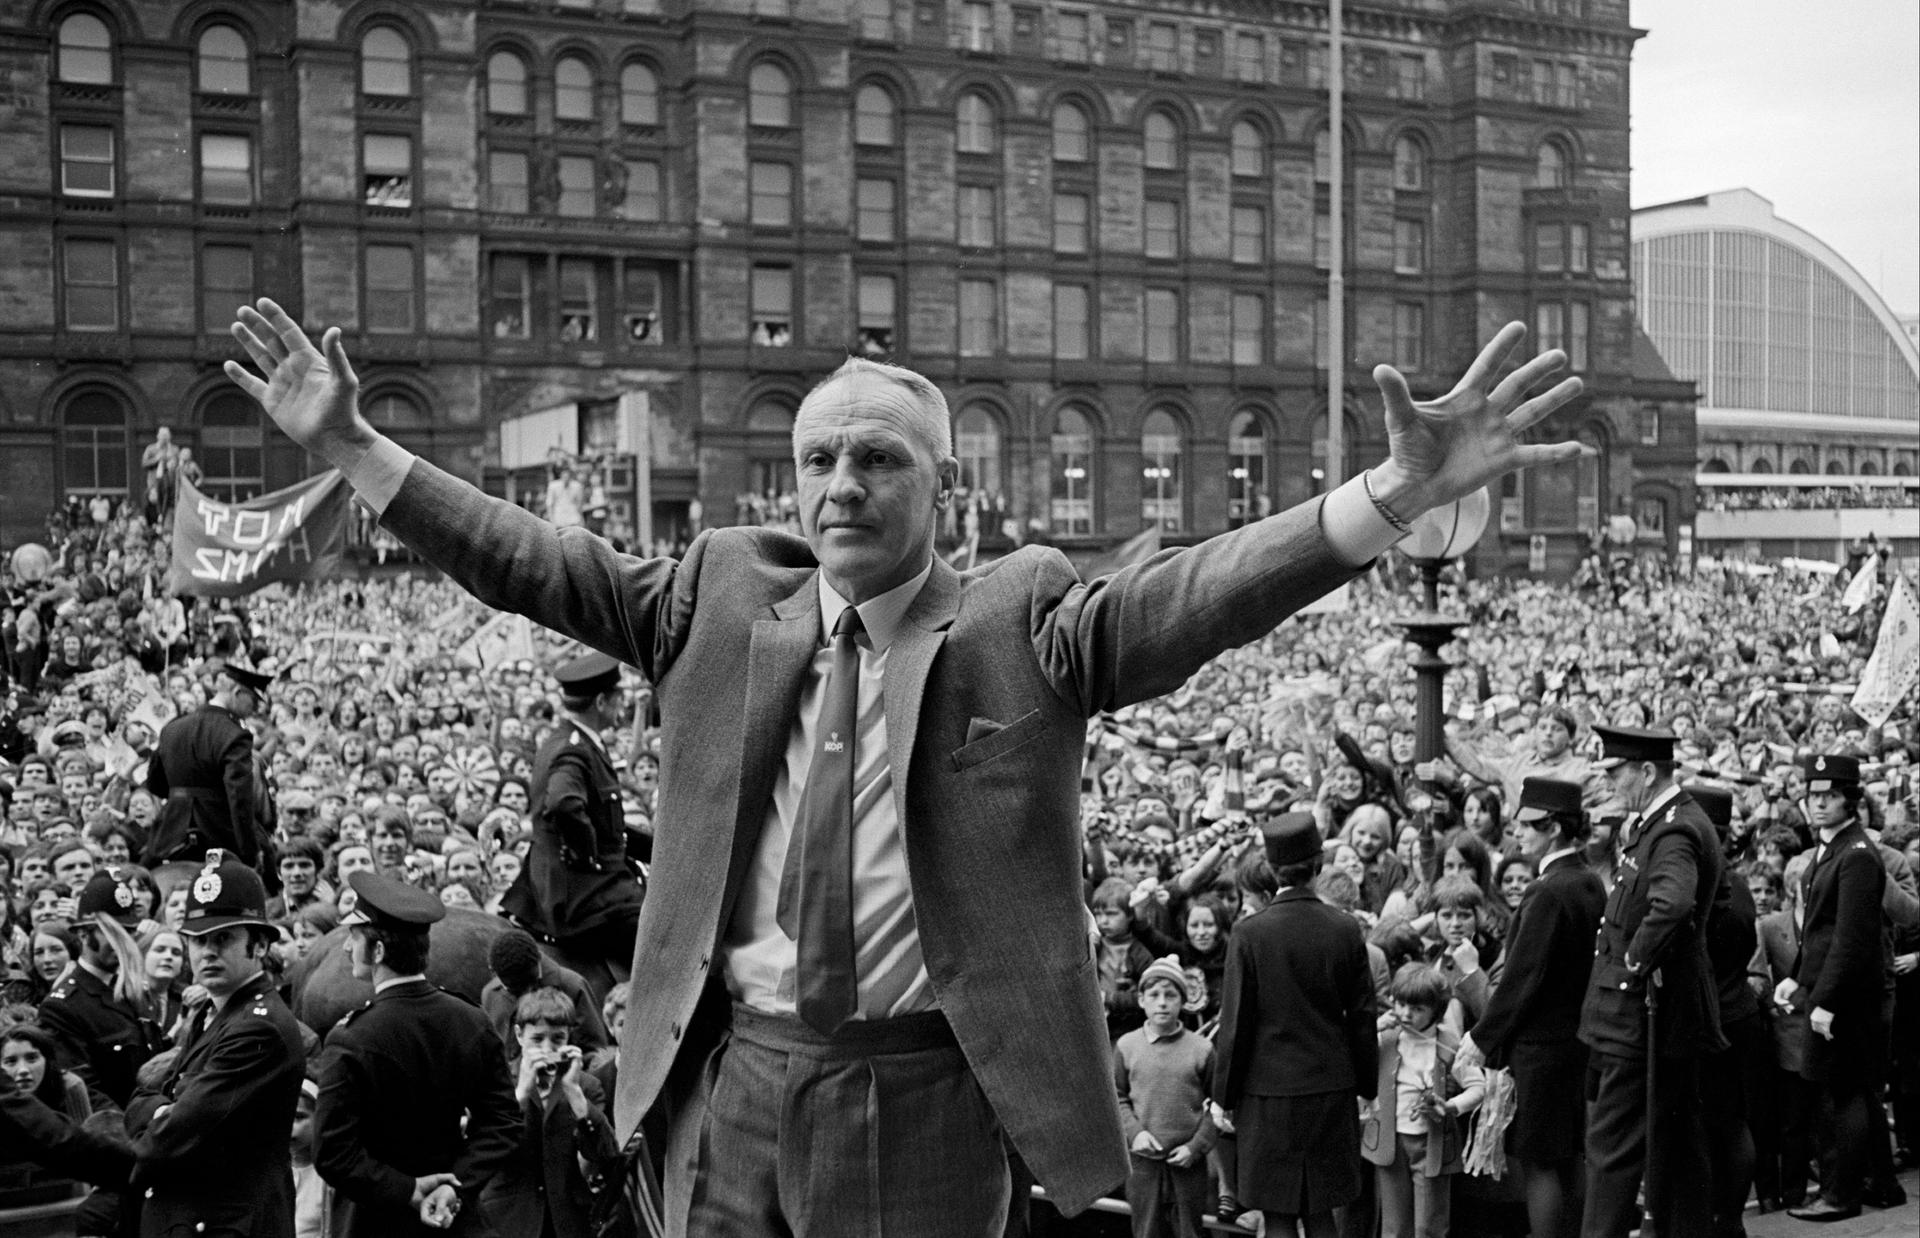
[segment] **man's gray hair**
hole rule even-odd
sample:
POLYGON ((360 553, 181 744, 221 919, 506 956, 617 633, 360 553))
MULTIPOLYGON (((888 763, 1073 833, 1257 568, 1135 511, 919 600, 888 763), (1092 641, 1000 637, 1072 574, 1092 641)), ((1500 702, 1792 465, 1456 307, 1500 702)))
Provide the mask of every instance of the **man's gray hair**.
POLYGON ((825 378, 808 393, 807 399, 838 379, 870 376, 898 385, 914 397, 914 406, 922 415, 915 418, 922 441, 932 452, 936 461, 947 459, 953 455, 950 411, 944 395, 936 384, 924 376, 906 367, 851 355, 843 364, 825 378))

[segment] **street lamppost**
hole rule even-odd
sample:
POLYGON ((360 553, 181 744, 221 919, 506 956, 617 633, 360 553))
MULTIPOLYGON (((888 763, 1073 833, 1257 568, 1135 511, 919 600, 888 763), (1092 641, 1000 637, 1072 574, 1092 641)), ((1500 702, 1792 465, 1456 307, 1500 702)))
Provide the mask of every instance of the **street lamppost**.
POLYGON ((1398 624, 1420 651, 1413 663, 1416 676, 1416 762, 1435 761, 1444 755, 1444 676, 1450 665, 1438 652, 1453 639, 1455 631, 1469 623, 1466 617, 1439 614, 1438 580, 1445 563, 1466 553, 1477 543, 1487 524, 1491 502, 1488 490, 1483 488, 1414 519, 1412 532, 1399 547, 1419 565, 1423 586, 1423 609, 1398 624))

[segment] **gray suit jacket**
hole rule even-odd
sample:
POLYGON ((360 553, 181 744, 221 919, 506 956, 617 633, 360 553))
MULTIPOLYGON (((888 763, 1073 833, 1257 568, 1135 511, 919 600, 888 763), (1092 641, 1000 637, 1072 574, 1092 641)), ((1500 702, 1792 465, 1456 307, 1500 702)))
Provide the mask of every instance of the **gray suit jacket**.
MULTIPOLYGON (((1082 902, 1078 782, 1088 716, 1174 690, 1212 655, 1262 636, 1293 611, 1356 574, 1328 552, 1316 500, 1188 550, 1170 551, 1086 585, 1062 553, 1034 546, 962 575, 938 561, 889 652, 884 691, 893 781, 922 948, 935 996, 1012 1144, 1063 1211, 1075 1212, 1124 1179, 1128 1166, 1109 1074, 1110 1057, 1082 902), (972 719, 998 725, 968 742, 972 719)), ((811 658, 822 639, 812 554, 802 539, 767 529, 730 528, 702 534, 681 560, 628 558, 582 529, 560 530, 418 461, 382 517, 387 527, 488 605, 522 614, 640 668, 654 684, 663 724, 654 859, 634 957, 633 988, 619 1066, 614 1123, 623 1143, 661 1094, 676 1063, 699 1063, 713 1042, 714 976, 721 936, 748 872, 811 658)))

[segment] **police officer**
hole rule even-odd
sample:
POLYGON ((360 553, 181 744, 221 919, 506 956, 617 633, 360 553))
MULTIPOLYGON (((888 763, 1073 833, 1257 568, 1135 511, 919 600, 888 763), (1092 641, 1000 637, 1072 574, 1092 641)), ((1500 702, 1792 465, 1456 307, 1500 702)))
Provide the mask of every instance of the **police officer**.
POLYGON ((61 1053, 60 1067, 74 1071, 123 1109, 134 1095, 137 1070, 166 1043, 160 1029, 144 1015, 146 991, 141 953, 131 934, 141 924, 134 893, 116 866, 94 873, 77 901, 74 931, 80 945, 80 956, 41 1004, 38 1021, 53 1035, 61 1053))
POLYGON ((1788 1215, 1805 1221, 1832 1222, 1860 1215, 1869 1160, 1870 1107, 1877 1104, 1891 1048, 1884 998, 1891 974, 1890 940, 1883 931, 1881 905, 1887 873, 1857 814, 1862 794, 1858 760, 1841 754, 1805 758, 1807 817, 1818 834, 1814 855, 1803 882, 1801 949, 1792 975, 1777 985, 1773 1000, 1781 1007, 1808 1013, 1812 1035, 1801 1072, 1819 1093, 1823 1145, 1820 1195, 1788 1215))
POLYGON ((1582 1224, 1584 1238, 1623 1238, 1639 1225, 1638 1192, 1644 1168, 1655 1167, 1647 1184, 1647 1211, 1660 1238, 1679 1238, 1706 1233, 1709 1227, 1705 1133, 1700 1120, 1699 1061, 1725 1048, 1704 925, 1724 876, 1724 859, 1708 817, 1674 781, 1673 736, 1668 732, 1596 726, 1604 754, 1594 765, 1605 773, 1614 796, 1629 813, 1620 835, 1620 859, 1598 933, 1596 955, 1581 1017, 1580 1038, 1591 1049, 1586 1149, 1589 1183, 1582 1224), (1648 1113, 1648 1091, 1654 1094, 1651 1122, 1648 1113))
MULTIPOLYGON (((1748 980, 1749 968, 1757 946, 1756 909, 1743 876, 1726 870, 1705 923, 1708 953, 1714 976, 1721 1027, 1729 1048, 1704 1057, 1701 1068, 1703 1123, 1710 1136, 1707 1147, 1712 1173, 1712 1238, 1745 1238, 1744 1207, 1753 1184, 1756 1158, 1754 1133, 1749 1121, 1750 1095, 1764 1081, 1764 1069, 1771 1064, 1771 1046, 1760 1003, 1748 980)), ((1724 850, 1731 831, 1733 797, 1725 787, 1693 782, 1683 789, 1706 813, 1724 850)))
POLYGON ((257 870, 261 865, 264 806, 256 788, 252 735, 244 723, 264 703, 273 676, 230 662, 222 669, 226 679, 210 703, 166 723, 148 768, 146 787, 164 801, 141 860, 149 869, 170 861, 201 862, 210 847, 219 847, 257 870))
POLYGON ((643 892, 629 861, 616 770, 600 733, 624 720, 619 662, 602 653, 591 653, 568 664, 555 675, 562 692, 563 719, 540 746, 533 768, 531 814, 535 823, 531 850, 520 874, 502 898, 501 907, 537 936, 573 952, 624 967, 632 956, 643 892))
POLYGON ((294 1189, 289 1138, 303 1078, 304 1046, 298 1026, 277 993, 264 961, 278 936, 267 917, 264 885, 255 870, 215 847, 190 887, 182 927, 195 980, 210 996, 192 1013, 175 1061, 162 1080, 138 1091, 126 1114, 137 1157, 131 1184, 139 1195, 141 1235, 198 1234, 290 1238, 294 1231, 294 1189))
POLYGON ((335 1191, 331 1231, 338 1238, 393 1238, 469 1228, 474 1196, 517 1150, 522 1120, 499 1038, 478 1006, 432 985, 425 977, 430 925, 445 916, 445 907, 435 895, 374 872, 355 872, 348 879, 358 901, 341 923, 350 929, 345 946, 355 978, 373 981, 373 1001, 346 1015, 326 1038, 314 1124, 316 1168, 335 1191))

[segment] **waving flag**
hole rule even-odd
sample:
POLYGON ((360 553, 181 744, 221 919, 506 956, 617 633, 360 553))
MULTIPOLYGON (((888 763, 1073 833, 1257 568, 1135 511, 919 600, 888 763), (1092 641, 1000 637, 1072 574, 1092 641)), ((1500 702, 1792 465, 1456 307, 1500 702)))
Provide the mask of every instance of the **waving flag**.
POLYGON ((246 595, 271 582, 316 579, 331 575, 344 547, 350 490, 339 470, 330 471, 269 495, 233 504, 205 497, 182 477, 174 516, 171 563, 166 584, 173 593, 223 597, 246 595))
POLYGON ((1904 576, 1895 574, 1874 649, 1850 706, 1875 729, 1883 725, 1896 708, 1907 702, 1920 676, 1920 607, 1904 576))

